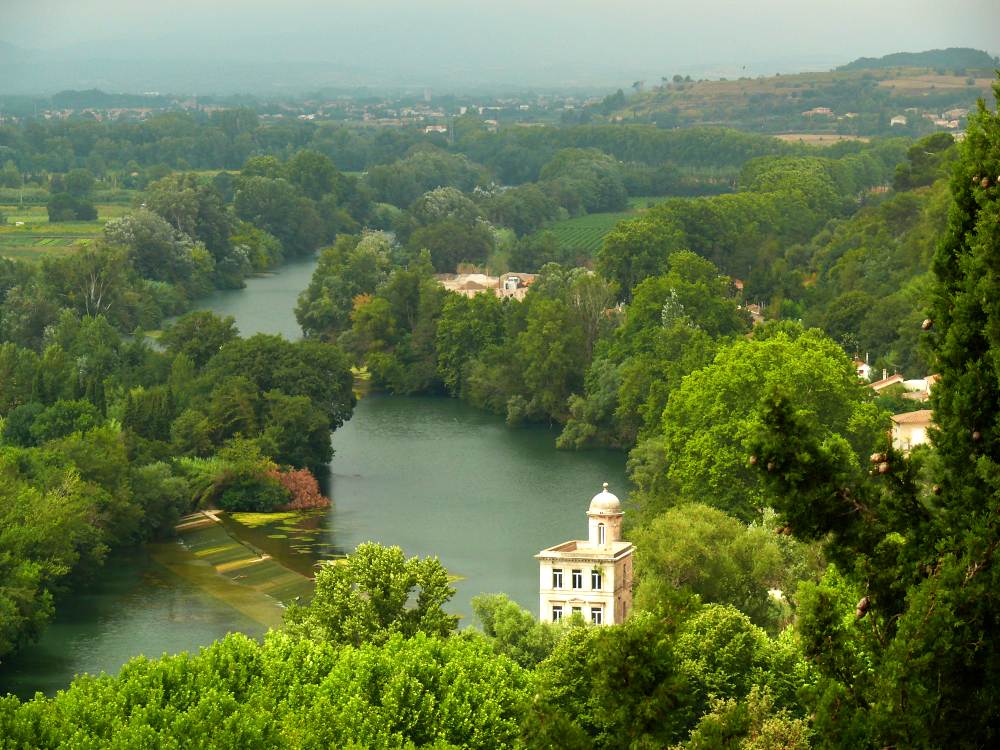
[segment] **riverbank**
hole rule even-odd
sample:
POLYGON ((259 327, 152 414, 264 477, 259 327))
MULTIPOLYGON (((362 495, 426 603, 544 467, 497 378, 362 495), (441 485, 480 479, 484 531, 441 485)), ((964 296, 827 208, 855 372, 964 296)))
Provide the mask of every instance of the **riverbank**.
MULTIPOLYGON (((360 401, 352 418, 332 435, 335 456, 323 484, 334 505, 329 509, 304 513, 218 516, 231 533, 300 577, 288 579, 289 591, 262 578, 263 590, 250 589, 263 563, 248 563, 227 578, 210 565, 208 557, 225 566, 231 538, 203 545, 201 559, 179 542, 124 551, 111 557, 97 579, 77 586, 60 601, 55 618, 38 642, 0 668, 0 691, 29 696, 38 689, 49 694, 66 687, 76 673, 115 673, 133 656, 194 651, 235 630, 257 639, 282 618, 281 602, 304 594, 294 589, 311 576, 318 561, 343 556, 365 540, 400 546, 407 556, 437 556, 454 577, 456 593, 447 610, 473 625, 471 599, 479 593, 504 592, 527 610, 538 610, 538 567, 533 555, 547 546, 586 535, 586 510, 590 499, 607 480, 618 495, 627 494, 623 453, 599 450, 580 453, 555 450, 554 431, 535 425, 510 430, 501 418, 451 398, 369 395, 360 401), (231 596, 242 597, 234 607, 231 596)), ((244 337, 263 332, 300 338, 293 311, 299 291, 307 285, 315 261, 295 262, 274 276, 250 279, 246 290, 217 293, 212 312, 233 316, 244 337)), ((236 549, 236 560, 250 553, 236 549)))
POLYGON ((237 524, 224 523, 222 511, 201 511, 184 517, 176 528, 178 539, 196 560, 207 563, 219 577, 236 585, 241 591, 237 595, 232 588, 213 585, 212 581, 198 577, 208 592, 221 598, 236 609, 269 627, 276 627, 281 624, 281 608, 289 603, 311 598, 313 588, 312 577, 291 569, 247 540, 240 537, 237 524), (262 596, 251 597, 244 589, 262 596))

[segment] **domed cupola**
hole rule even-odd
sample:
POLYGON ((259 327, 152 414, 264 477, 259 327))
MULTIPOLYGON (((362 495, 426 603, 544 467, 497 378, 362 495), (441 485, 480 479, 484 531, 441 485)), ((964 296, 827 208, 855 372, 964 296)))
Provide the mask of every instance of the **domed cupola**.
POLYGON ((608 483, 604 482, 602 491, 593 497, 589 506, 588 515, 618 515, 622 513, 620 500, 617 496, 608 491, 608 483))
POLYGON ((608 485, 605 481, 602 491, 592 498, 587 514, 589 522, 589 541, 591 545, 603 548, 621 540, 621 529, 623 514, 619 498, 608 490, 608 485))

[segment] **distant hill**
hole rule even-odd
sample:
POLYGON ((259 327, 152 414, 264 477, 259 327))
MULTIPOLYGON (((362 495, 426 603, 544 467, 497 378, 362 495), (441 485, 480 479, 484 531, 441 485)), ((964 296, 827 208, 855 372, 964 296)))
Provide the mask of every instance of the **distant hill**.
POLYGON ((837 68, 838 71, 850 71, 868 69, 879 69, 903 67, 961 69, 988 70, 1000 65, 1000 58, 994 58, 985 51, 968 48, 946 48, 913 53, 909 52, 894 53, 877 58, 862 57, 837 68))

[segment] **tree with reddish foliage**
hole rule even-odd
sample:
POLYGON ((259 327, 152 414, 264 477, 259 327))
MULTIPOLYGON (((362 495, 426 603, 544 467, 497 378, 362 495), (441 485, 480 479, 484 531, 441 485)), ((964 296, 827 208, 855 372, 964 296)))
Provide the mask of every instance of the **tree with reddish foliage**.
POLYGON ((331 501, 320 492, 317 480, 308 469, 284 471, 272 470, 268 474, 290 493, 291 501, 278 508, 283 511, 322 508, 330 507, 331 501))

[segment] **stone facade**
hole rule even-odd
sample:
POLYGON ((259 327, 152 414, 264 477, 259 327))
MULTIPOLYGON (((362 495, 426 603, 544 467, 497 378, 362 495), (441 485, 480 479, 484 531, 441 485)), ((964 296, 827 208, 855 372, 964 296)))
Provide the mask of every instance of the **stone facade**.
POLYGON ((622 513, 619 499, 608 491, 606 483, 603 491, 594 497, 587 512, 589 533, 587 540, 573 540, 542 550, 536 557, 540 566, 540 620, 555 621, 579 613, 585 621, 597 624, 620 624, 632 610, 633 544, 621 539, 622 513))

